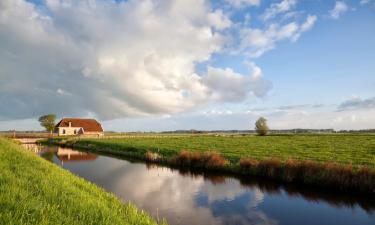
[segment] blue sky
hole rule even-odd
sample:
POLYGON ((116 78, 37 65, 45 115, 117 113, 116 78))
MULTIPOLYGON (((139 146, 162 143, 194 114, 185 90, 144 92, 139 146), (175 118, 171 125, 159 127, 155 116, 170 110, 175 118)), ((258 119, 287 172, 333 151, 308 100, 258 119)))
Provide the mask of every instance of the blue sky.
POLYGON ((16 129, 29 130, 41 129, 36 120, 39 115, 54 112, 60 117, 95 117, 102 121, 106 130, 127 131, 153 131, 187 129, 252 129, 254 121, 260 116, 266 117, 273 129, 304 128, 363 129, 375 127, 375 4, 375 0, 351 1, 267 0, 175 1, 166 0, 118 1, 93 0, 89 1, 68 0, 3 0, 0 6, 0 46, 0 104, 4 106, 0 110, 0 130, 16 129))

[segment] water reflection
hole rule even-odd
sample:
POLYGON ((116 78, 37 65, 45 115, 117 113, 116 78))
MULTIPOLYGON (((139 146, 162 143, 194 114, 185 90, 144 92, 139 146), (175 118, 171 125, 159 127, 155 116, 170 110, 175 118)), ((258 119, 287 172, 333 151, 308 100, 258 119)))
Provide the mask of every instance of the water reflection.
MULTIPOLYGON (((251 178, 243 176, 232 176, 232 178, 228 175, 226 176, 221 173, 218 173, 199 171, 170 168, 170 170, 177 171, 180 175, 195 178, 201 177, 206 181, 208 181, 215 185, 218 184, 222 184, 228 182, 228 179, 232 179, 234 178, 240 181, 241 188, 248 188, 252 190, 258 189, 269 195, 279 195, 284 192, 291 198, 303 198, 308 201, 313 202, 323 201, 333 207, 342 208, 340 207, 351 208, 360 207, 368 213, 373 215, 375 211, 375 196, 370 196, 336 193, 331 190, 327 190, 318 188, 313 188, 309 186, 277 182, 270 180, 251 177, 251 178)), ((157 164, 151 164, 147 163, 147 168, 161 168, 161 166, 157 164)))
POLYGON ((55 163, 90 181, 95 183, 112 192, 125 201, 132 201, 140 208, 146 210, 156 218, 167 218, 170 224, 303 224, 311 225, 316 224, 375 224, 375 217, 373 213, 375 206, 374 196, 357 196, 347 195, 303 187, 241 177, 236 178, 212 173, 206 173, 162 167, 157 165, 132 162, 107 156, 86 157, 89 161, 77 153, 73 154, 79 156, 76 161, 66 161, 62 164, 62 160, 75 158, 71 152, 67 155, 69 149, 60 150, 56 147, 49 150, 44 147, 40 147, 40 155, 50 159, 55 163))
POLYGON ((37 154, 38 154, 45 159, 49 161, 53 162, 53 157, 56 156, 63 165, 64 162, 75 161, 87 161, 94 160, 98 157, 96 154, 88 153, 80 151, 75 151, 70 148, 66 148, 54 146, 46 146, 34 144, 24 144, 23 146, 37 154))

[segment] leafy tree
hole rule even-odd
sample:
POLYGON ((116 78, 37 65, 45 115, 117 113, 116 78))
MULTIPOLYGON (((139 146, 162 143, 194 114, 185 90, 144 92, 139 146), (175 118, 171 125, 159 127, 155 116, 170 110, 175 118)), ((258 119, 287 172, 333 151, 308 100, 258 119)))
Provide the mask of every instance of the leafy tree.
POLYGON ((39 117, 38 121, 39 121, 41 126, 45 128, 48 132, 52 133, 52 132, 54 129, 55 125, 56 115, 54 114, 48 114, 46 115, 42 115, 44 116, 39 117))
POLYGON ((258 135, 263 136, 267 134, 269 130, 267 123, 267 120, 265 118, 261 117, 256 121, 255 125, 255 129, 258 134, 258 135))

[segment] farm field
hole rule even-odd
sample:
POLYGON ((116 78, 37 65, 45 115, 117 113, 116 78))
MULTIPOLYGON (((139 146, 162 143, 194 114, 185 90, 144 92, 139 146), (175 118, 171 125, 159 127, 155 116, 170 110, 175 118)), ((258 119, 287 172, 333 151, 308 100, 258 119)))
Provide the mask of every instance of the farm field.
POLYGON ((157 224, 148 214, 139 211, 131 204, 124 204, 113 195, 81 178, 79 178, 67 171, 62 169, 55 165, 46 161, 31 153, 26 151, 12 141, 0 137, 0 224, 114 224, 157 224))
POLYGON ((182 150, 197 152, 215 151, 220 153, 234 164, 239 162, 240 158, 249 157, 260 160, 268 158, 276 158, 283 161, 290 159, 305 160, 311 160, 321 162, 333 162, 343 164, 350 164, 354 166, 364 166, 375 167, 375 135, 341 134, 331 134, 301 135, 278 135, 260 136, 250 135, 242 136, 238 135, 218 136, 196 135, 177 136, 131 137, 117 138, 87 139, 75 140, 74 146, 79 147, 84 147, 89 145, 93 148, 100 149, 109 149, 113 152, 119 152, 126 151, 144 154, 149 150, 155 152, 167 157, 176 155, 182 150))

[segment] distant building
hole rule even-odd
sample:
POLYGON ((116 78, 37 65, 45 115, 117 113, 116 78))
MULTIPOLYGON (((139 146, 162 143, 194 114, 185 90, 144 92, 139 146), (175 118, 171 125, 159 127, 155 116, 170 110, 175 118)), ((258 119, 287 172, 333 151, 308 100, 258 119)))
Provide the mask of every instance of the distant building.
POLYGON ((71 118, 70 118, 65 118, 63 119, 55 125, 55 133, 57 133, 59 137, 60 136, 76 135, 95 136, 103 136, 104 134, 102 127, 100 123, 94 119, 71 118))

